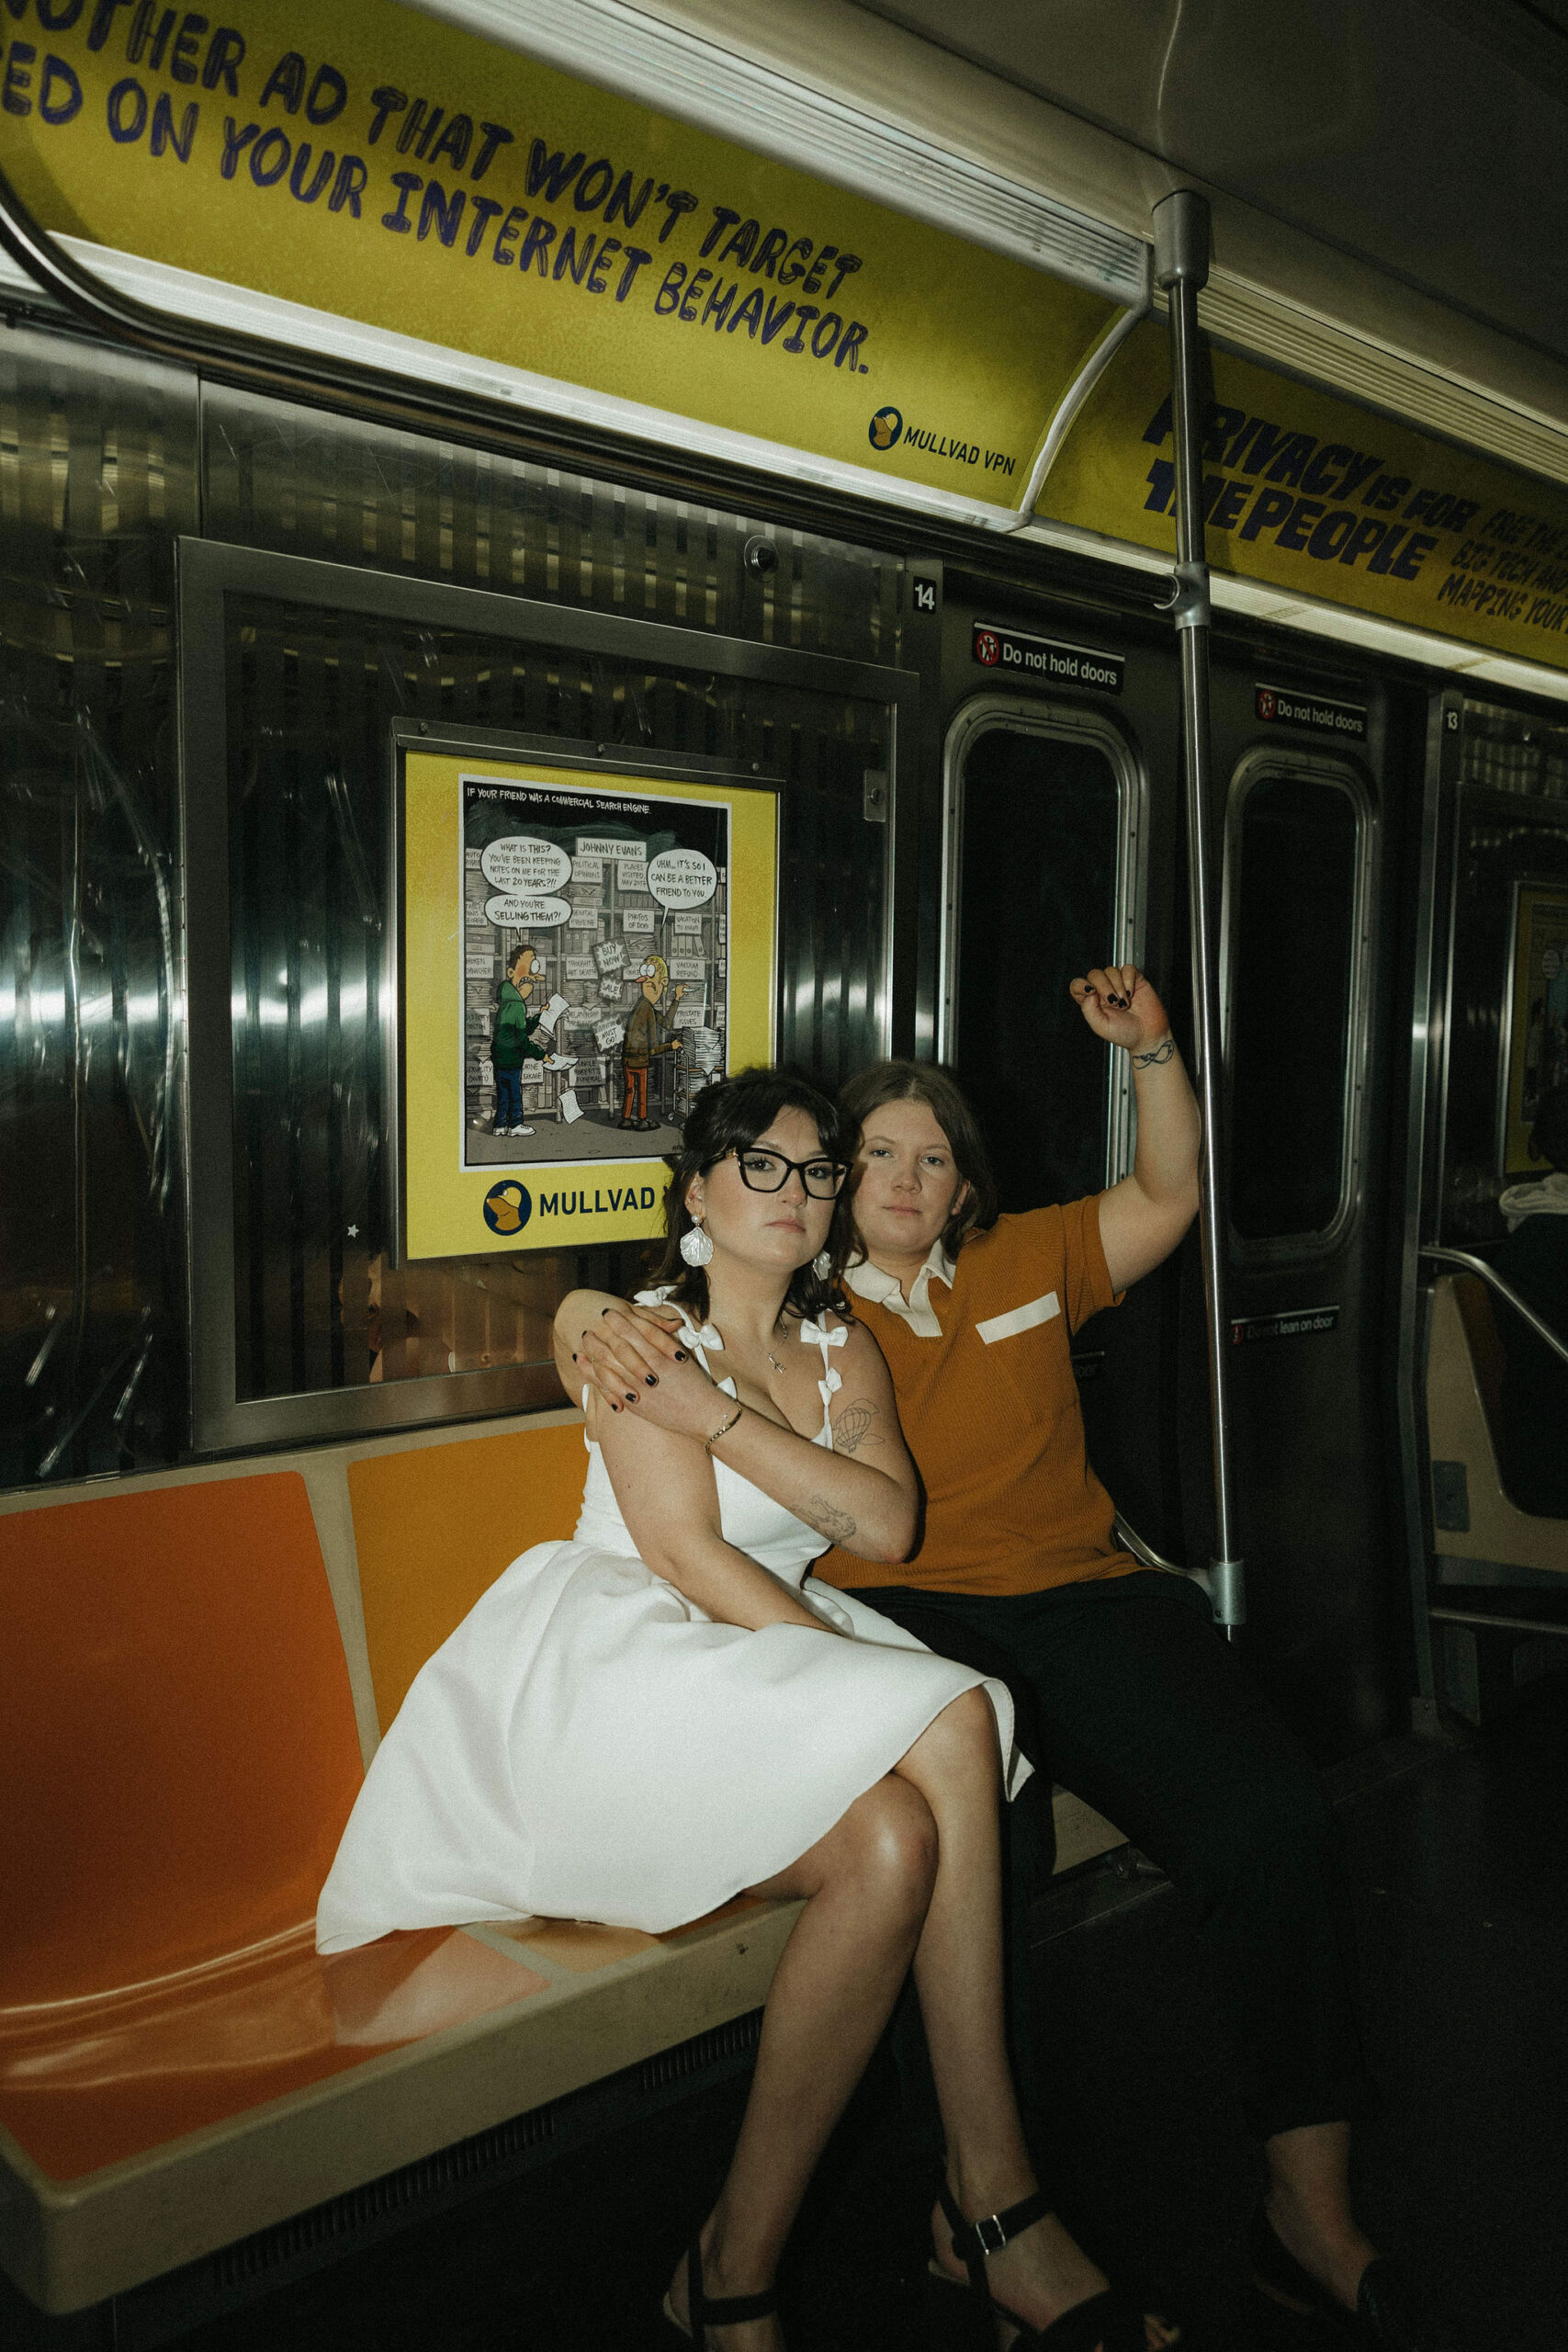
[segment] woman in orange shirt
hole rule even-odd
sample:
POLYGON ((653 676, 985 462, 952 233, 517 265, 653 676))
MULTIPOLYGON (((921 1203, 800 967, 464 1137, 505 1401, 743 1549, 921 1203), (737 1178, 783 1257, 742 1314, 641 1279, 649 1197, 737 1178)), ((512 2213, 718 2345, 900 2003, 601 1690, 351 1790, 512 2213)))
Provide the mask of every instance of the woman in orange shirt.
MULTIPOLYGON (((1138 1113, 1134 1170, 1101 1195, 1001 1218, 979 1130, 956 1083, 929 1064, 882 1063, 856 1074, 841 1101, 862 1129, 853 1212, 862 1250, 846 1275, 856 1312, 881 1345, 926 1498, 923 1537, 914 1559, 880 1569, 829 1553, 818 1570, 942 1653, 1010 1679, 1023 1736, 1031 1714, 1053 1775, 1110 1818, 1189 1894, 1224 1977, 1252 2128, 1264 2144, 1270 2182, 1249 2245, 1256 2281, 1277 2301, 1317 2311, 1388 2352, 1437 2352, 1440 2339, 1404 2281, 1359 2231, 1348 2193, 1350 2122, 1373 2104, 1353 2005, 1349 1904, 1333 1818, 1307 1758, 1218 1638, 1197 1587, 1140 1565, 1115 1542, 1113 1504, 1089 1464, 1069 1351, 1072 1331, 1167 1258, 1197 1211, 1198 1112, 1159 998, 1135 967, 1094 970, 1071 989, 1094 1033, 1131 1056, 1138 1113)), ((1035 2107, 1023 1928, 1048 1835, 1026 1792, 1010 1812, 1013 2036, 1027 2105, 1035 2107)), ((608 1317, 584 1347, 595 1377, 614 1385, 621 1361, 664 1343, 649 1325, 608 1317)), ((938 2260, 955 2269, 934 2214, 938 2260)))

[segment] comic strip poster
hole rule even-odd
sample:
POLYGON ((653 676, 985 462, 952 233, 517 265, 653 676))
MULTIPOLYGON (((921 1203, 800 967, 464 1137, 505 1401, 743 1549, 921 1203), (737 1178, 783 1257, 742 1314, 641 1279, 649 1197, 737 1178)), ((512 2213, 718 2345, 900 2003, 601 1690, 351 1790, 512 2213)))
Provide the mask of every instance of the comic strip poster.
POLYGON ((596 773, 496 765, 412 752, 404 760, 404 1012, 407 1250, 413 1257, 498 1249, 566 1247, 651 1235, 660 1225, 667 1155, 697 1093, 730 1069, 772 1057, 776 797, 746 786, 633 781, 596 773))
POLYGON ((1544 1173, 1545 1162, 1529 1157, 1529 1139, 1540 1099, 1551 1087, 1568 1082, 1568 888, 1554 886, 1518 885, 1516 897, 1510 1030, 1502 1173, 1510 1180, 1544 1173))

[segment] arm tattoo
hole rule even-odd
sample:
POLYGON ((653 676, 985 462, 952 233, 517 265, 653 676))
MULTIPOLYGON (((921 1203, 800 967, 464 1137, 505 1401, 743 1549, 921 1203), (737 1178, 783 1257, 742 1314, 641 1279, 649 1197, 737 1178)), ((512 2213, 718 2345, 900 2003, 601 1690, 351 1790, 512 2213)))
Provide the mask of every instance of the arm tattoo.
POLYGON ((1132 1057, 1134 1066, 1140 1069, 1164 1064, 1173 1057, 1176 1050, 1174 1037, 1168 1034, 1156 1046, 1144 1053, 1134 1053, 1132 1057))
POLYGON ((852 1455, 870 1432, 875 1415, 875 1409, 869 1400, 862 1399, 849 1405, 832 1424, 833 1451, 839 1454, 852 1455))
POLYGON ((847 1544, 856 1533, 856 1522, 853 1517, 831 1505, 826 1498, 818 1495, 812 1497, 799 1514, 815 1531, 839 1544, 847 1544))

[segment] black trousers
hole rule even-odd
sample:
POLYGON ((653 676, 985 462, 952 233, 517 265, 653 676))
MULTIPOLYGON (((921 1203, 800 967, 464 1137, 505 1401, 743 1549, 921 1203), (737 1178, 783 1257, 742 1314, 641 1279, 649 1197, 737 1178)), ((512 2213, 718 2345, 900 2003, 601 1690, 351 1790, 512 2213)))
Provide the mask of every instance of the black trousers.
MULTIPOLYGON (((1218 1989, 1241 2062, 1248 2125, 1260 2139, 1294 2127, 1363 2117, 1374 2105, 1355 2014, 1353 1924, 1337 1826, 1308 1757, 1234 1659, 1198 1587, 1155 1570, 1027 1595, 981 1598, 899 1588, 863 1590, 856 1597, 905 1626, 932 1649, 1006 1679, 1015 1698, 1021 1744, 1037 1771, 1008 1813, 1010 2030, 1026 2121, 1045 2113, 1033 2032, 1026 1927, 1032 1899, 1048 1883, 1055 1859, 1050 1786, 1057 1781, 1111 1820, 1190 1900, 1222 1982, 1218 1989)), ((894 2036, 913 2126, 941 2146, 929 2074, 910 2000, 894 2036)))

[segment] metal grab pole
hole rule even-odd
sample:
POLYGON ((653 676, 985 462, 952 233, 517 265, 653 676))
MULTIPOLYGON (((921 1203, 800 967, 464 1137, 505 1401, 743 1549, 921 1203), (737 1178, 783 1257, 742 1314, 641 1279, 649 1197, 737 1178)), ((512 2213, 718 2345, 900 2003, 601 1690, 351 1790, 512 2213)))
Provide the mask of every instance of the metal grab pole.
POLYGON ((1222 1062, 1212 843, 1213 791, 1210 737, 1210 595, 1203 522, 1197 293, 1208 279, 1211 217, 1206 200, 1192 190, 1178 190, 1153 208, 1156 282, 1168 295, 1171 345, 1178 563, 1170 603, 1180 646, 1197 1091, 1201 1121, 1200 1225, 1209 1366, 1216 1551, 1208 1583, 1216 1618, 1230 1637, 1245 1619, 1245 1575, 1233 1538, 1232 1469, 1226 1397, 1229 1335, 1223 1295, 1226 1221, 1224 1181, 1222 1062))

